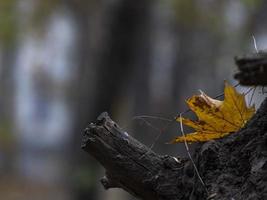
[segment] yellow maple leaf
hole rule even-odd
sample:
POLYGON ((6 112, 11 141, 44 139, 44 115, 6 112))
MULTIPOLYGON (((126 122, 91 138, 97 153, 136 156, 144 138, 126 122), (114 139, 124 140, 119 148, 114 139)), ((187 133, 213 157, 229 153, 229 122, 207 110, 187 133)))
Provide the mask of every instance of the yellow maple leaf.
POLYGON ((193 121, 189 119, 181 118, 177 118, 176 121, 181 122, 185 125, 192 127, 195 131, 195 132, 182 136, 178 137, 171 141, 171 143, 185 142, 183 141, 185 140, 190 143, 195 142, 202 142, 223 137, 229 134, 237 131, 245 125, 255 112, 254 106, 250 107, 246 106, 245 98, 244 94, 238 93, 234 87, 225 82, 224 95, 224 101, 221 101, 211 98, 202 92, 200 95, 195 95, 186 101, 189 107, 198 117, 198 121, 193 121))

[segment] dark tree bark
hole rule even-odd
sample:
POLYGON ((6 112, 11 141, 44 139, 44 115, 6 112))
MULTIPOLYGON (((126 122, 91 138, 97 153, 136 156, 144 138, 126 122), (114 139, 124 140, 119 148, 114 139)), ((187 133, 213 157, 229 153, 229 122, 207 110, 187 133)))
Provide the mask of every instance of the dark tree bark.
MULTIPOLYGON (((78 34, 77 47, 77 80, 71 84, 70 96, 76 98, 72 100, 75 115, 74 119, 73 134, 87 125, 87 120, 93 120, 99 113, 103 109, 109 111, 113 110, 116 105, 121 103, 125 91, 131 90, 132 78, 138 75, 134 75, 137 68, 144 73, 137 77, 140 84, 140 78, 146 75, 143 71, 148 71, 145 66, 150 66, 143 63, 137 66, 136 61, 139 57, 137 53, 141 55, 146 59, 140 62, 145 62, 149 59, 143 52, 144 46, 143 37, 147 38, 148 31, 144 30, 148 25, 151 0, 145 0, 140 4, 133 1, 122 0, 116 1, 87 1, 67 0, 69 9, 73 12, 77 25, 78 34), (143 33, 146 36, 140 37, 143 33)), ((69 156, 70 162, 75 164, 75 168, 82 168, 86 167, 95 174, 99 172, 99 168, 88 159, 84 159, 84 154, 77 156, 69 156)), ((74 188, 75 199, 95 199, 97 190, 93 185, 85 190, 80 184, 75 183, 74 188)), ((74 134, 70 146, 77 146, 81 139, 74 134)), ((73 148, 69 153, 73 155, 77 155, 77 151, 81 151, 79 147, 73 148)), ((144 89, 144 84, 141 84, 143 88, 139 88, 138 95, 141 96, 144 89)))
POLYGON ((267 52, 261 52, 253 54, 239 57, 235 57, 235 61, 238 67, 239 71, 239 72, 235 74, 235 78, 243 85, 260 85, 262 86, 267 85, 267 52))
POLYGON ((157 154, 133 138, 124 131, 104 113, 99 116, 96 123, 91 123, 84 132, 83 139, 82 148, 99 161, 106 168, 106 175, 100 180, 106 189, 113 188, 122 188, 137 197, 146 200, 169 200, 192 199, 214 199, 218 200, 231 199, 239 200, 244 199, 267 199, 267 98, 253 117, 244 128, 237 132, 219 140, 206 142, 195 151, 194 161, 205 184, 208 191, 208 194, 196 175, 192 164, 188 159, 176 158, 167 155, 163 156, 157 154))

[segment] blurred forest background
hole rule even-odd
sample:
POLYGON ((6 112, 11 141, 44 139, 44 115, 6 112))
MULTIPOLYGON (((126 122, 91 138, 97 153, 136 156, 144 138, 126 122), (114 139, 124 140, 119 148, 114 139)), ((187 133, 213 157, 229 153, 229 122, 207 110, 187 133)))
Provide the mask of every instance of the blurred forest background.
MULTIPOLYGON (((135 199, 121 190, 104 191, 98 180, 103 175, 104 169, 80 149, 81 133, 88 123, 94 121, 101 112, 108 111, 114 119, 132 135, 148 145, 153 144, 158 132, 139 120, 131 120, 138 115, 149 115, 170 118, 186 109, 185 100, 200 89, 213 97, 223 91, 223 80, 227 79, 234 84, 232 77, 235 70, 233 56, 255 51, 251 35, 256 37, 259 49, 267 48, 267 1, 259 0, 145 0, 141 1, 119 0, 0 0, 0 195, 2 200, 118 200, 135 199)), ((184 145, 165 145, 170 139, 179 134, 178 126, 174 125, 161 135, 153 150, 161 154, 184 155, 184 145)), ((150 120, 152 126, 160 128, 164 127, 164 121, 150 120)))

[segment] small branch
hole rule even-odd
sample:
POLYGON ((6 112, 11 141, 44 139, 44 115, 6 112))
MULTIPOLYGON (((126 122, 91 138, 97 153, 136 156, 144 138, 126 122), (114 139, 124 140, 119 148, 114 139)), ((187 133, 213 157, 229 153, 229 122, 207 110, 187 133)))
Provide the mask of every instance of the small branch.
POLYGON ((186 160, 181 161, 181 159, 168 156, 161 156, 155 153, 150 149, 133 138, 124 131, 114 122, 110 118, 107 113, 102 113, 98 118, 96 124, 90 124, 88 128, 84 131, 82 148, 98 160, 106 169, 106 176, 101 179, 101 182, 106 189, 117 187, 125 190, 137 197, 147 200, 161 200, 165 199, 172 200, 182 199, 193 189, 191 188, 186 190, 183 184, 186 184, 187 180, 182 180, 184 172, 184 168, 189 162, 186 160))

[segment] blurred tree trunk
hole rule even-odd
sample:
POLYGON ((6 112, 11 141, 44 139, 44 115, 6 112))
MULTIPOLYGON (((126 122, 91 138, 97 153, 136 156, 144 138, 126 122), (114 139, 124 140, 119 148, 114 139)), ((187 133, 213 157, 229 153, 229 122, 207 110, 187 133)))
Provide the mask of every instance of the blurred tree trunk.
MULTIPOLYGON (((79 79, 75 85, 73 85, 72 95, 76 98, 74 108, 75 120, 73 134, 80 131, 103 110, 112 111, 120 110, 115 106, 120 105, 119 101, 123 95, 127 95, 129 90, 135 91, 138 98, 134 100, 136 105, 146 105, 139 102, 143 95, 148 93, 146 80, 148 71, 146 42, 147 36, 144 30, 148 16, 150 1, 144 1, 140 3, 123 0, 111 2, 105 1, 79 2, 68 0, 69 6, 74 13, 78 26, 78 37, 77 56, 79 70, 77 71, 79 79), (136 80, 129 81, 129 78, 133 73, 136 80), (131 83, 138 86, 132 87, 131 83)), ((72 157, 76 167, 89 166, 95 173, 99 172, 98 167, 93 164, 92 159, 83 163, 84 159, 75 157, 80 150, 79 145, 80 138, 75 134, 72 141, 77 151, 70 151, 73 155, 72 157)), ((77 195, 79 199, 96 199, 95 188, 85 188, 78 191, 77 195)))
POLYGON ((12 129, 15 127, 12 127, 13 113, 14 85, 13 74, 14 64, 15 50, 13 45, 8 47, 3 48, 0 54, 1 58, 0 78, 1 82, 0 87, 0 110, 1 114, 0 123, 0 132, 1 138, 0 136, 1 150, 5 152, 3 155, 4 161, 3 163, 4 167, 3 171, 9 171, 13 169, 12 163, 14 157, 13 153, 15 149, 11 143, 16 141, 13 141, 14 137, 12 134, 12 129))

